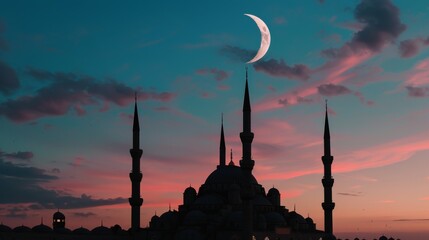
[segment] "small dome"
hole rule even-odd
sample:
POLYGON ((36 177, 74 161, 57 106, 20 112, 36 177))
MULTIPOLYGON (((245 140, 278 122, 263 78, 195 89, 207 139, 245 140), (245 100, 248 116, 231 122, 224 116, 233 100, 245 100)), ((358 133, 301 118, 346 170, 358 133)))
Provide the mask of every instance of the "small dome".
POLYGON ((186 188, 184 192, 184 194, 191 194, 196 195, 197 194, 196 190, 192 187, 191 186, 187 188, 186 188))
POLYGON ((289 213, 289 218, 291 221, 292 222, 298 224, 305 224, 307 223, 303 216, 299 214, 294 211, 293 211, 289 213))
POLYGON ((388 240, 388 238, 387 237, 383 235, 383 236, 380 237, 379 240, 388 240))
POLYGON ((65 215, 62 213, 58 211, 53 214, 53 219, 65 219, 65 215))
POLYGON ((47 233, 52 232, 52 228, 49 228, 51 227, 44 225, 42 222, 42 224, 35 226, 32 228, 32 231, 38 233, 47 233))
POLYGON ((12 230, 15 232, 20 233, 27 233, 33 231, 28 227, 23 225, 21 226, 16 227, 12 230))
POLYGON ((111 234, 111 229, 104 226, 99 226, 91 230, 91 233, 96 234, 111 234))
POLYGON ((74 235, 75 234, 89 234, 90 232, 89 230, 81 226, 81 227, 76 229, 72 231, 74 235))
POLYGON ((159 220, 161 218, 155 214, 151 219, 151 222, 155 222, 159 220))
POLYGON ((11 232, 12 230, 9 226, 5 225, 2 223, 0 225, 0 232, 11 232))
POLYGON ((280 193, 277 188, 272 187, 271 190, 270 188, 267 194, 267 196, 272 195, 280 195, 280 193))
POLYGON ((304 220, 309 224, 314 224, 314 222, 312 218, 308 217, 304 220))
POLYGON ((162 221, 175 220, 176 220, 177 216, 177 212, 176 211, 172 211, 170 210, 166 212, 161 215, 160 218, 162 221))

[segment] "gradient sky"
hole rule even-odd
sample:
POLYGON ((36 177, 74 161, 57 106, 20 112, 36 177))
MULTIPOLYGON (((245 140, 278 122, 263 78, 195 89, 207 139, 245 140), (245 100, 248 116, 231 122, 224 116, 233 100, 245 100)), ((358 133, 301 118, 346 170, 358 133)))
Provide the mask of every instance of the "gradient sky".
POLYGON ((252 106, 252 125, 255 136, 253 147, 254 174, 267 191, 273 185, 280 190, 282 204, 314 219, 319 229, 323 229, 322 151, 324 100, 328 98, 332 141, 334 188, 334 230, 340 238, 348 232, 386 234, 404 238, 429 230, 429 28, 429 1, 423 1, 323 1, 152 1, 14 1, 2 1, 0 12, 0 163, 0 221, 10 226, 39 224, 42 217, 49 223, 53 212, 59 207, 66 215, 68 228, 99 226, 102 220, 107 227, 118 223, 125 228, 130 227, 130 208, 127 201, 132 188, 128 176, 131 167, 131 118, 133 109, 134 91, 138 92, 143 155, 142 160, 142 225, 146 226, 150 217, 182 204, 182 191, 190 185, 198 189, 218 163, 220 116, 223 111, 227 149, 233 149, 235 163, 241 158, 240 132, 246 61, 251 59, 259 47, 260 35, 255 23, 243 14, 250 13, 264 19, 271 32, 271 46, 264 58, 249 66, 249 83, 252 106))

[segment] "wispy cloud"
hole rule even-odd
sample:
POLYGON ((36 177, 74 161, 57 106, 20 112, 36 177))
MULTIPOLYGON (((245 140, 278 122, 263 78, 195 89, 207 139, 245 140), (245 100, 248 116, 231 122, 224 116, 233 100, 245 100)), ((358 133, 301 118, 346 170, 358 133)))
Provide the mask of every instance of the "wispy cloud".
POLYGON ((43 70, 28 68, 26 73, 38 80, 48 82, 47 86, 37 90, 35 94, 22 96, 15 99, 10 99, 0 104, 0 114, 12 121, 19 123, 31 121, 40 118, 48 116, 60 116, 66 114, 73 108, 79 117, 86 114, 85 106, 103 104, 98 111, 105 111, 109 109, 109 104, 114 104, 118 106, 126 106, 134 101, 134 93, 137 92, 140 100, 170 101, 175 97, 175 93, 166 92, 145 91, 133 88, 113 79, 108 79, 100 81, 88 76, 82 76, 72 73, 65 73, 59 72, 55 73, 43 70))

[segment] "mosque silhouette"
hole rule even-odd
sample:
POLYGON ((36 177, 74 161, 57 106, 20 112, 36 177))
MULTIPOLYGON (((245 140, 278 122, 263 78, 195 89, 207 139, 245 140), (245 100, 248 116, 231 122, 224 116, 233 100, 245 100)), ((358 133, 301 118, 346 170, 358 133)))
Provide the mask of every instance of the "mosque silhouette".
MULTIPOLYGON (((91 230, 82 227, 72 230, 66 228, 66 216, 59 211, 55 212, 52 219, 52 228, 42 223, 32 228, 24 226, 19 226, 12 229, 6 225, 0 224, 0 239, 53 239, 57 240, 80 239, 101 239, 184 240, 291 240, 327 240, 336 239, 333 233, 333 218, 332 213, 335 205, 332 201, 332 189, 334 181, 331 172, 331 165, 333 161, 330 145, 330 136, 327 107, 325 114, 324 141, 324 154, 321 159, 324 166, 324 175, 322 182, 324 189, 324 201, 322 205, 324 212, 324 231, 316 230, 316 225, 310 217, 305 218, 294 210, 292 211, 281 205, 281 196, 279 190, 273 187, 266 192, 264 188, 251 173, 256 163, 252 158, 252 144, 254 135, 251 129, 251 107, 247 72, 246 68, 246 74, 243 107, 243 130, 240 134, 242 145, 242 158, 236 165, 232 158, 232 153, 227 165, 226 160, 226 151, 223 124, 223 119, 220 131, 219 163, 203 184, 197 190, 191 186, 185 189, 183 195, 183 204, 179 205, 177 210, 169 210, 159 216, 155 214, 151 219, 148 227, 140 228, 140 208, 143 203, 140 192, 140 185, 142 178, 142 173, 140 169, 140 159, 143 153, 140 147, 140 130, 138 114, 137 101, 134 106, 133 133, 133 143, 130 152, 132 159, 132 169, 130 175, 132 193, 129 201, 131 208, 131 228, 127 230, 122 229, 119 225, 108 227, 101 225, 91 230)), ((384 235, 379 240, 388 240, 384 235)))

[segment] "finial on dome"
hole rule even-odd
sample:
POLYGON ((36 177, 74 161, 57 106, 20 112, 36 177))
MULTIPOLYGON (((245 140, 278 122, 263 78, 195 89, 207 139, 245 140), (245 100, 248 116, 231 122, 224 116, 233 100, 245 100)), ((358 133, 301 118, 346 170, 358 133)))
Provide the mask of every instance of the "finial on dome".
POLYGON ((228 165, 231 166, 235 166, 234 162, 233 161, 233 152, 231 147, 230 154, 230 161, 228 165))

